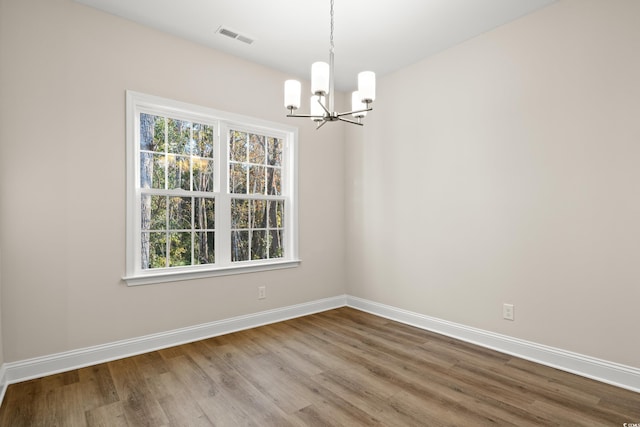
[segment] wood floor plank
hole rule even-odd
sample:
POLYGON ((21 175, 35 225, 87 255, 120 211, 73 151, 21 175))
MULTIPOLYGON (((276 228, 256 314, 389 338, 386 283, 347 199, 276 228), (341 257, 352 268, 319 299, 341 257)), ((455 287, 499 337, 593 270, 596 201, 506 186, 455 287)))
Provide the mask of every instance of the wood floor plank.
POLYGON ((130 426, 155 426, 168 425, 169 421, 159 404, 157 400, 152 398, 151 392, 147 383, 138 370, 135 361, 135 357, 108 362, 109 369, 113 378, 117 393, 123 404, 126 420, 130 426))
POLYGON ((322 372, 325 368, 324 364, 319 364, 317 360, 312 356, 317 353, 314 351, 300 351, 301 347, 297 343, 303 338, 295 328, 291 328, 284 322, 280 324, 271 325, 267 328, 259 328, 254 331, 247 331, 256 339, 261 339, 262 345, 267 349, 269 354, 275 355, 289 363, 298 369, 312 375, 322 372), (268 337, 271 339, 263 339, 263 337, 268 337))
POLYGON ((327 371, 344 369, 344 360, 334 354, 332 346, 326 346, 326 341, 319 339, 312 335, 304 332, 287 322, 287 323, 273 325, 277 334, 273 333, 274 340, 266 344, 272 347, 279 346, 288 353, 288 357, 302 363, 302 365, 296 364, 299 369, 304 371, 311 375, 316 375, 327 371), (286 340, 282 337, 289 337, 286 340))
POLYGON ((100 406, 100 399, 97 392, 97 389, 89 391, 92 388, 93 384, 89 387, 78 382, 60 387, 54 391, 59 402, 56 406, 60 408, 57 419, 58 421, 56 425, 62 425, 70 427, 81 427, 86 426, 87 422, 86 417, 86 409, 100 406))
POLYGON ((579 426, 615 426, 640 422, 640 394, 625 390, 345 307, 295 319, 50 376, 9 386, 0 410, 0 427, 43 426, 260 426, 450 426, 454 425, 579 426))
MULTIPOLYGON (((235 368, 234 364, 230 362, 237 351, 233 345, 215 346, 209 354, 202 348, 199 355, 192 350, 193 346, 184 347, 186 352, 192 351, 193 358, 200 368, 221 387, 222 393, 224 393, 235 402, 235 406, 241 407, 252 422, 258 425, 292 425, 285 413, 272 401, 270 397, 260 392, 259 387, 252 383, 235 368)), ((205 340, 205 345, 209 344, 205 340)))
POLYGON ((424 422, 424 418, 411 418, 411 414, 398 411, 392 406, 393 396, 404 391, 399 387, 395 387, 391 384, 379 381, 372 376, 355 369, 345 371, 333 371, 320 374, 314 377, 315 381, 319 382, 322 386, 361 409, 371 414, 385 426, 406 425, 416 425, 424 422))
POLYGON ((275 376, 271 373, 279 369, 276 361, 275 364, 273 358, 266 355, 250 358, 245 356, 240 353, 236 353, 231 357, 227 356, 227 360, 231 365, 238 372, 264 395, 269 397, 273 403, 286 413, 291 414, 311 404, 314 396, 308 396, 308 391, 297 382, 295 378, 282 371, 279 375, 275 376))
POLYGON ((85 395, 91 395, 92 405, 85 405, 87 410, 96 407, 110 404, 118 401, 119 399, 111 374, 106 363, 101 364, 79 369, 78 374, 79 382, 82 386, 82 393, 85 395))
POLYGON ((85 411, 87 427, 129 427, 122 402, 117 402, 104 405, 91 410, 85 411))
POLYGON ((177 425, 186 424, 196 426, 213 426, 213 425, 200 407, 195 401, 199 395, 198 388, 191 387, 191 383, 183 381, 175 372, 171 371, 147 379, 152 397, 157 400, 159 404, 169 421, 170 425, 177 425))
POLYGON ((231 396, 223 394, 214 397, 209 397, 198 399, 197 403, 214 426, 236 426, 261 427, 261 425, 253 420, 250 415, 246 412, 236 399, 231 396))

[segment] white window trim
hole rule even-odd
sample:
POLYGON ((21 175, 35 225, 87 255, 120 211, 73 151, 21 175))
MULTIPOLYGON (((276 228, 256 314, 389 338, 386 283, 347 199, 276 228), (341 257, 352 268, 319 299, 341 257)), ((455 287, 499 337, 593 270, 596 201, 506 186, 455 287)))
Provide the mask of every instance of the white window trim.
POLYGON ((219 111, 205 107, 132 91, 126 91, 126 244, 126 274, 122 279, 130 286, 169 282, 296 267, 301 261, 298 256, 298 194, 297 181, 298 171, 297 128, 241 115, 219 111), (285 204, 285 237, 287 241, 285 258, 218 264, 219 255, 216 253, 216 264, 143 270, 139 265, 140 241, 139 198, 139 151, 136 146, 140 112, 163 114, 178 118, 187 116, 191 121, 196 117, 204 123, 215 123, 215 170, 221 172, 223 176, 216 175, 214 191, 220 194, 216 199, 216 252, 220 249, 219 243, 226 241, 221 234, 227 232, 230 226, 219 214, 219 209, 224 209, 226 204, 217 201, 229 201, 233 194, 225 194, 227 173, 226 168, 221 168, 222 156, 226 156, 226 140, 220 140, 226 136, 228 128, 262 131, 271 136, 276 135, 284 140, 291 159, 282 170, 287 176, 282 183, 290 186, 282 192, 288 195, 290 201, 285 204))

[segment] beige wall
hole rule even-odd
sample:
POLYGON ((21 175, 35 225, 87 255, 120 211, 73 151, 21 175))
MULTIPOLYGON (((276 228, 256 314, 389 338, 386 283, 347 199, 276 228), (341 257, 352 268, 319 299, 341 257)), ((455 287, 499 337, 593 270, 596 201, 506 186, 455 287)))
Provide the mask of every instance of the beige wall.
POLYGON ((640 291, 640 86, 640 2, 633 0, 562 0, 556 4, 381 79, 377 105, 363 130, 349 131, 347 150, 347 215, 348 293, 419 313, 640 368, 640 342, 637 337, 640 291), (515 303, 515 322, 502 320, 502 303, 515 303))
POLYGON ((0 231, 3 237, 2 300, 5 360, 9 362, 144 335, 343 294, 345 290, 343 156, 343 131, 331 126, 317 133, 311 122, 286 120, 282 100, 283 81, 289 76, 141 26, 67 0, 2 0, 1 83, 0 164, 2 205, 0 231), (299 127, 300 251, 302 262, 300 268, 157 285, 126 287, 120 279, 125 272, 125 89, 142 92, 299 127), (267 285, 267 300, 257 301, 257 286, 267 285))
POLYGON ((316 133, 310 123, 300 122, 300 235, 302 267, 288 270, 129 288, 119 280, 124 273, 124 90, 129 89, 288 124, 281 106, 283 74, 161 33, 66 0, 0 0, 0 234, 2 245, 0 330, 7 362, 149 334, 347 293, 436 317, 637 367, 640 343, 632 337, 638 320, 640 234, 638 189, 640 148, 640 58, 639 2, 632 0, 566 0, 379 80, 379 98, 365 128, 329 126, 316 133), (515 303, 516 322, 501 320, 503 302, 515 303), (268 299, 257 302, 257 286, 267 284, 268 299))
MULTIPOLYGON (((0 368, 4 362, 4 350, 3 346, 2 325, 3 324, 2 319, 2 253, 1 234, 0 237, 0 368)), ((0 378, 0 387, 2 387, 2 378, 0 378)), ((1 201, 0 204, 1 207, 1 201)))
MULTIPOLYGON (((0 0, 0 105, 2 105, 2 98, 4 98, 4 81, 3 50, 5 49, 3 41, 6 38, 5 25, 3 25, 2 17, 5 13, 4 6, 5 0, 0 0)), ((2 227, 0 226, 0 368, 4 362, 3 332, 2 323, 3 325, 2 306, 2 267, 3 235, 2 227)), ((2 148, 4 135, 2 130, 3 126, 3 111, 0 107, 0 166, 2 166, 2 158, 4 158, 4 153, 2 148)), ((2 196, 3 182, 4 176, 0 175, 0 224, 2 223, 4 197, 2 196)), ((0 387, 2 387, 2 378, 0 378, 0 387)))

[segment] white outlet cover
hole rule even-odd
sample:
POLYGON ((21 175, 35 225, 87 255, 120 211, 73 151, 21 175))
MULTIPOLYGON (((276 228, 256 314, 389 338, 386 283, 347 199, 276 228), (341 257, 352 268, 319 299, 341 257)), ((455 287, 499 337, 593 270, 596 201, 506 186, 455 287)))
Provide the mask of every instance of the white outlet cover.
POLYGON ((514 320, 514 305, 512 304, 503 304, 503 318, 507 320, 514 320))

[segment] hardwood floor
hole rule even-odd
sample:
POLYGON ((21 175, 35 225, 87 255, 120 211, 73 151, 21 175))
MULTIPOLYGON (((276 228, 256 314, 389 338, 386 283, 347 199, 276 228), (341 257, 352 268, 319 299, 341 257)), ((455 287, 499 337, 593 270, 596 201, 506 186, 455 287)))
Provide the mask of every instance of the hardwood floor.
POLYGON ((0 413, 1 426, 252 426, 419 426, 548 425, 621 426, 625 423, 640 423, 640 394, 610 386, 348 308, 342 308, 326 312, 25 382, 9 385, 0 413))

